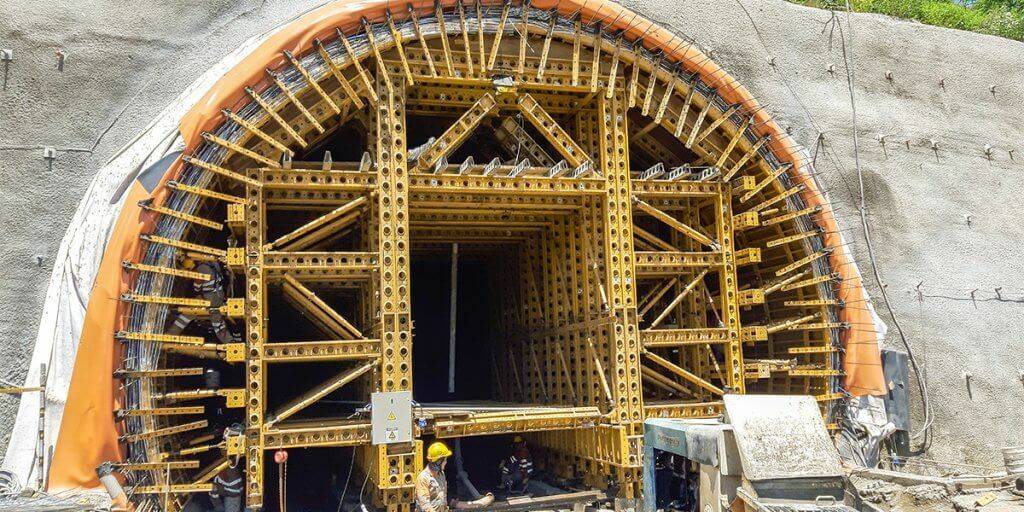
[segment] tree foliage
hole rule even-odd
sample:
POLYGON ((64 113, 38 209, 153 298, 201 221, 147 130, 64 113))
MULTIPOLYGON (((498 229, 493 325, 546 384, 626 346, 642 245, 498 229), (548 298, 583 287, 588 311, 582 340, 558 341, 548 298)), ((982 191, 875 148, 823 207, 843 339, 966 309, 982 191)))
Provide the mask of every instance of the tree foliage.
MULTIPOLYGON (((888 15, 901 18, 917 20, 927 24, 994 35, 1024 42, 1024 0, 850 0, 851 8, 857 12, 868 12, 888 15)), ((833 10, 846 10, 846 0, 789 0, 795 3, 833 10)))

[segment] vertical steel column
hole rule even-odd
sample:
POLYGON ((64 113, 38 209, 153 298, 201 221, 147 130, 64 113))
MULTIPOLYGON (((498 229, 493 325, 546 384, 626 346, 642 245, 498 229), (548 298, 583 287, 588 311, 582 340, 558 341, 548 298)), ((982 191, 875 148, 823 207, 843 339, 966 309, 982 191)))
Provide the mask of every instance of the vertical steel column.
POLYGON ((621 92, 609 99, 598 98, 600 146, 599 157, 601 171, 607 183, 605 250, 607 255, 606 276, 609 305, 614 318, 612 376, 616 406, 615 417, 618 423, 625 424, 642 421, 639 362, 640 349, 637 334, 633 243, 632 232, 632 199, 628 160, 628 148, 625 114, 621 92))
POLYGON ((629 155, 625 99, 621 90, 616 90, 610 99, 602 95, 598 96, 599 163, 601 172, 607 183, 605 244, 606 258, 606 278, 609 305, 613 320, 609 370, 615 404, 613 422, 621 425, 616 447, 617 477, 620 484, 620 497, 637 497, 640 464, 639 439, 642 430, 643 412, 640 366, 640 346, 638 336, 632 224, 632 193, 629 169, 629 155))
MULTIPOLYGON (((262 359, 264 342, 267 334, 266 317, 266 288, 263 265, 263 251, 266 217, 263 198, 262 187, 249 184, 246 188, 245 221, 245 300, 246 395, 245 450, 247 470, 246 507, 251 508, 261 508, 263 503, 263 471, 264 463, 263 430, 266 396, 265 379, 266 365, 262 359)), ((250 177, 262 184, 262 171, 249 171, 250 177)))
MULTIPOLYGON (((378 69, 375 87, 379 101, 375 107, 372 119, 376 140, 373 151, 378 177, 378 238, 380 267, 379 286, 381 353, 380 390, 386 392, 412 390, 412 342, 410 300, 410 268, 408 179, 405 105, 406 95, 405 82, 400 76, 388 80, 383 69, 378 69)), ((414 478, 421 466, 421 442, 415 442, 405 450, 400 446, 379 445, 371 448, 375 456, 371 459, 376 468, 378 488, 382 490, 381 499, 389 511, 408 510, 413 499, 414 478)))
POLYGON ((745 380, 743 364, 743 351, 740 336, 740 318, 739 314, 737 274, 734 246, 732 212, 732 191, 728 183, 723 183, 719 195, 715 198, 717 234, 717 239, 721 247, 723 262, 719 272, 722 322, 729 332, 729 342, 726 348, 725 372, 729 387, 736 393, 745 393, 745 380))
POLYGON ((406 155, 405 98, 405 86, 402 80, 384 80, 378 77, 376 84, 378 96, 383 100, 375 107, 374 123, 377 135, 375 158, 378 176, 378 233, 380 257, 380 292, 382 354, 383 358, 381 391, 412 390, 411 356, 412 342, 410 315, 408 205, 408 175, 406 155))
MULTIPOLYGON (((585 245, 583 250, 585 287, 585 301, 584 320, 587 326, 582 332, 577 344, 578 364, 585 377, 585 391, 582 403, 597 406, 603 411, 614 413, 616 399, 604 388, 608 378, 609 364, 613 357, 610 338, 610 327, 605 321, 610 312, 606 282, 609 259, 605 247, 606 219, 606 197, 587 199, 580 213, 585 245)), ((613 471, 612 463, 620 459, 615 449, 621 436, 621 428, 599 427, 590 431, 575 432, 573 452, 580 462, 579 472, 588 486, 605 487, 613 471)), ((578 139, 584 151, 597 165, 601 165, 599 137, 599 113, 592 107, 579 112, 576 117, 575 127, 578 139)))
MULTIPOLYGON (((709 325, 707 321, 708 309, 706 286, 703 281, 681 302, 682 313, 679 317, 685 319, 683 325, 690 328, 705 328, 709 325)), ((709 366, 708 358, 714 357, 709 345, 697 344, 680 350, 679 366, 683 368, 688 368, 702 378, 710 381, 709 366)), ((686 198, 688 207, 683 214, 683 223, 690 226, 702 226, 700 215, 702 199, 696 198, 686 198)), ((698 242, 684 235, 673 229, 670 234, 673 245, 687 251, 702 251, 702 247, 698 242)), ((706 389, 698 388, 694 390, 698 399, 704 401, 710 400, 710 395, 706 389)), ((683 291, 685 283, 677 283, 672 293, 676 296, 683 291)), ((727 385, 723 381, 721 385, 727 385)))

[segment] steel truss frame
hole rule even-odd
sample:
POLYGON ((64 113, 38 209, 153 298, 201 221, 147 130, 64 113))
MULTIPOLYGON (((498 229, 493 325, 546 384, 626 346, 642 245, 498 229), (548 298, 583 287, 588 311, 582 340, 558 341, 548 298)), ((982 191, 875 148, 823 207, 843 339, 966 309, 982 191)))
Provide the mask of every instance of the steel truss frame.
MULTIPOLYGON (((749 128, 749 116, 740 105, 724 105, 710 85, 670 67, 635 43, 612 37, 596 25, 510 4, 485 8, 477 3, 474 13, 442 10, 371 22, 299 56, 286 52, 287 65, 271 74, 266 88, 248 90, 253 103, 237 112, 227 111, 224 127, 206 137, 172 188, 181 201, 146 207, 177 225, 177 237, 155 233, 146 240, 161 249, 221 259, 244 281, 244 295, 232 310, 245 326, 242 344, 214 345, 162 335, 156 321, 121 336, 122 342, 155 347, 178 358, 217 358, 245 366, 246 388, 232 391, 247 415, 244 435, 218 446, 246 458, 248 506, 263 506, 265 451, 293 447, 356 446, 362 470, 374 476, 377 503, 393 510, 409 508, 414 474, 422 468, 422 436, 454 437, 528 431, 547 454, 551 470, 632 499, 640 495, 641 424, 646 417, 706 417, 720 414, 722 392, 814 392, 826 403, 837 400, 837 334, 835 284, 820 238, 786 173, 749 128), (411 390, 413 341, 409 265, 413 254, 430 254, 456 241, 465 254, 503 261, 492 265, 493 286, 507 289, 493 320, 508 336, 495 342, 504 360, 495 362, 495 397, 556 408, 431 421, 408 446, 370 446, 368 421, 289 421, 288 417, 341 386, 356 386, 360 392, 411 390), (335 361, 343 371, 276 412, 267 410, 267 366, 335 361), (308 342, 267 340, 268 294, 279 291, 330 339, 308 342), (367 151, 361 162, 294 162, 291 158, 351 122, 363 127, 367 151), (511 159, 451 164, 446 161, 472 133, 488 126, 511 159), (456 121, 416 158, 409 158, 407 119, 424 115, 452 116, 456 121), (225 224, 243 241, 239 247, 221 248, 191 242, 222 223, 194 212, 202 203, 224 202, 225 224), (285 236, 268 239, 268 217, 282 212, 312 215, 312 219, 285 236), (354 289, 358 314, 348 319, 323 300, 317 290, 354 289), (644 173, 630 166, 632 157, 663 163, 666 170, 644 173), (358 241, 356 251, 330 251, 332 241, 350 235, 358 241), (713 167, 705 178, 678 164, 713 167)), ((165 408, 145 406, 124 414, 146 420, 129 425, 132 456, 166 461, 154 438, 176 439, 199 425, 174 416, 197 413, 196 407, 165 408)), ((208 491, 207 484, 188 479, 191 462, 160 469, 135 467, 148 480, 139 497, 164 494, 163 509, 179 508, 186 493, 208 491)), ((150 287, 125 296, 137 315, 203 305, 150 287)), ((202 278, 163 261, 125 262, 126 271, 185 282, 202 278)), ((173 388, 174 370, 127 366, 120 378, 142 379, 153 391, 173 388)))

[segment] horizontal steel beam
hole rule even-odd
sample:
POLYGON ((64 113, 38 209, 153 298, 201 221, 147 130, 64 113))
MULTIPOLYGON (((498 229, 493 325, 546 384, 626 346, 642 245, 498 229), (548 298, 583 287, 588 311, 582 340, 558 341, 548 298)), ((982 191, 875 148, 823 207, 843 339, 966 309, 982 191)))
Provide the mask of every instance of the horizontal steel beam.
POLYGON ((727 328, 691 328, 689 329, 664 329, 644 330, 640 331, 641 344, 646 348, 656 348, 675 347, 700 344, 723 344, 729 342, 729 333, 727 328))
POLYGON ((368 445, 371 440, 371 427, 368 421, 340 421, 331 421, 303 422, 292 425, 280 424, 264 429, 263 433, 264 449, 322 447, 338 447, 368 445))
MULTIPOLYGON (((465 168, 455 165, 448 165, 439 174, 427 173, 409 173, 409 185, 411 193, 520 195, 524 194, 566 196, 604 193, 604 180, 597 178, 552 178, 542 175, 550 169, 541 167, 527 167, 522 174, 515 177, 507 176, 515 166, 496 166, 490 176, 482 176, 486 165, 471 165, 465 168), (461 168, 463 173, 457 174, 461 168)), ((331 192, 365 192, 375 187, 376 173, 350 170, 291 169, 262 169, 265 193, 284 190, 331 192)), ((343 163, 332 165, 355 169, 358 163, 343 163)))
POLYGON ((636 251, 635 256, 635 263, 636 273, 639 278, 666 276, 674 276, 684 272, 711 267, 717 267, 723 265, 723 254, 719 252, 686 252, 680 251, 676 252, 660 251, 636 251))
POLYGON ((173 494, 196 493, 207 493, 211 492, 213 488, 213 484, 206 483, 204 484, 186 484, 166 485, 140 486, 133 489, 133 494, 173 494))
POLYGON ((700 402, 690 403, 686 402, 676 403, 675 402, 649 402, 644 404, 645 416, 648 418, 656 417, 661 418, 712 418, 720 416, 724 411, 724 407, 722 402, 700 402))
POLYGON ((285 274, 290 274, 300 281, 348 281, 369 279, 378 269, 378 257, 376 252, 264 252, 264 266, 267 280, 271 282, 283 280, 285 274))
POLYGON ((477 414, 473 414, 466 418, 457 418, 438 420, 432 423, 434 434, 439 438, 445 438, 512 433, 517 433, 588 428, 596 426, 602 416, 597 407, 578 407, 547 411, 540 409, 527 409, 477 414))
POLYGON ((355 340, 343 340, 284 342, 267 343, 263 345, 263 361, 270 363, 283 363, 325 361, 338 361, 360 359, 372 359, 380 357, 380 344, 378 339, 357 339, 355 340))
POLYGON ((642 198, 654 198, 663 197, 678 198, 682 197, 703 198, 715 197, 722 193, 722 184, 715 182, 678 181, 666 180, 641 180, 633 179, 631 183, 633 194, 642 198))
MULTIPOLYGON (((482 176, 475 172, 471 172, 461 175, 433 174, 423 174, 411 173, 409 178, 411 193, 435 192, 459 194, 520 195, 550 195, 561 197, 588 194, 604 194, 605 180, 592 178, 551 178, 544 176, 521 175, 514 177, 507 176, 512 166, 495 167, 496 172, 489 176, 482 176)), ((470 166, 470 171, 482 171, 484 166, 470 166)))

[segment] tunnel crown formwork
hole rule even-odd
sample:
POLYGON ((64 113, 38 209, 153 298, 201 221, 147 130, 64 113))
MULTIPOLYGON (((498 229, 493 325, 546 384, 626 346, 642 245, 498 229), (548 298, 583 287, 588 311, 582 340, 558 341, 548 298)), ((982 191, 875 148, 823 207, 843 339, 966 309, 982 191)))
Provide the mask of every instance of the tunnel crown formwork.
POLYGON ((408 507, 415 473, 422 468, 422 439, 526 433, 550 474, 639 498, 642 421, 649 417, 710 417, 720 414, 723 393, 765 392, 815 394, 826 409, 838 397, 840 314, 830 250, 812 217, 822 213, 821 203, 806 202, 808 183, 774 153, 757 108, 728 93, 739 87, 723 74, 709 79, 689 48, 673 59, 640 29, 652 23, 611 19, 602 12, 566 12, 509 4, 412 7, 332 28, 330 37, 282 52, 263 78, 206 130, 173 179, 163 203, 148 206, 161 215, 138 264, 127 320, 123 377, 137 382, 125 400, 123 442, 140 483, 132 499, 149 508, 178 509, 192 493, 208 491, 210 478, 233 455, 245 459, 247 504, 273 507, 264 497, 268 449, 352 446, 381 506, 408 507), (418 312, 411 307, 417 262, 448 261, 456 243, 459 260, 486 270, 475 286, 486 304, 487 360, 464 363, 487 366, 489 408, 439 406, 419 424, 412 444, 370 446, 369 416, 337 417, 319 403, 329 396, 366 404, 372 391, 413 391, 413 356, 418 347, 447 351, 447 341, 417 339, 418 312), (180 334, 166 331, 179 313, 206 320, 214 315, 191 286, 206 277, 180 267, 181 258, 224 263, 231 296, 219 310, 241 339, 213 340, 200 321, 180 334), (245 429, 219 445, 219 429, 234 421, 245 429), (204 386, 199 375, 216 368, 221 382, 204 386))

